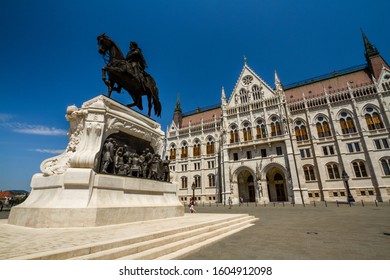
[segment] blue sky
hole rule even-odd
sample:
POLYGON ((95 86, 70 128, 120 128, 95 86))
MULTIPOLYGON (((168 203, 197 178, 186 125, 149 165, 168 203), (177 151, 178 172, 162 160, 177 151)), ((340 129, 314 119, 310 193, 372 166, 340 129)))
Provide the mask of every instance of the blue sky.
MULTIPOLYGON (((149 0, 137 1, 102 1, 2 0, 0 12, 0 59, 1 63, 0 88, 1 101, 0 110, 0 190, 11 189, 29 189, 32 174, 40 172, 39 165, 45 159, 57 154, 66 147, 68 124, 64 117, 67 106, 74 104, 79 107, 87 100, 107 91, 101 79, 101 68, 104 64, 102 57, 97 53, 96 37, 105 31, 126 53, 130 41, 137 41, 142 50, 149 66, 148 71, 155 79, 159 90, 163 108, 162 117, 158 119, 164 131, 171 121, 176 98, 180 95, 183 112, 197 108, 220 103, 222 85, 229 96, 242 69, 244 54, 249 66, 269 84, 273 87, 273 76, 276 69, 283 85, 365 63, 360 27, 378 49, 385 60, 390 61, 390 34, 387 23, 390 1, 334 0, 321 1, 261 0, 218 1, 214 0, 158 1, 149 0)), ((113 93, 112 97, 126 104, 131 102, 129 95, 113 93)))

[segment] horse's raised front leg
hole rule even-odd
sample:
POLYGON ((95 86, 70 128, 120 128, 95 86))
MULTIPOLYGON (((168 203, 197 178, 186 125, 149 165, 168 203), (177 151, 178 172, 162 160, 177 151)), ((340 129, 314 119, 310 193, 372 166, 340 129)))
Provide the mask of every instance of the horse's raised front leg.
POLYGON ((108 88, 108 93, 107 95, 109 98, 112 92, 111 82, 107 79, 106 71, 106 67, 102 67, 102 79, 108 88))

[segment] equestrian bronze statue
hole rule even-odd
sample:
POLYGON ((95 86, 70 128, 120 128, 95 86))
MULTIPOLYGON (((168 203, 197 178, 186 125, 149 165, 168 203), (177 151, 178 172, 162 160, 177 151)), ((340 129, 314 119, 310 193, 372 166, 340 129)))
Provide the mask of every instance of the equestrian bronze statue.
POLYGON ((143 111, 142 97, 146 95, 148 100, 148 116, 150 117, 152 107, 154 107, 154 112, 156 116, 160 117, 162 108, 159 99, 158 89, 152 76, 145 71, 147 65, 142 53, 136 42, 130 42, 130 50, 125 58, 119 47, 118 47, 114 41, 103 33, 97 37, 98 45, 98 51, 105 58, 108 56, 108 60, 105 59, 106 62, 106 66, 102 67, 102 78, 108 89, 108 97, 111 96, 112 91, 121 92, 122 88, 126 90, 131 96, 134 102, 126 106, 130 108, 134 106, 143 111))

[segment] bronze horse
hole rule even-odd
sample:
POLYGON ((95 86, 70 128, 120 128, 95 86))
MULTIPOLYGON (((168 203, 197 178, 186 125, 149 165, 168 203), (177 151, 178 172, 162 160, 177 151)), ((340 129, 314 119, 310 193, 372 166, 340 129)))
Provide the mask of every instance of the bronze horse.
POLYGON ((145 82, 141 82, 129 66, 120 49, 113 40, 104 34, 97 36, 98 46, 98 52, 104 56, 109 55, 109 59, 107 65, 102 68, 102 78, 108 89, 108 97, 111 96, 112 91, 117 91, 119 94, 123 87, 131 96, 134 102, 134 103, 126 105, 130 108, 134 106, 143 111, 142 96, 146 95, 148 100, 148 116, 150 117, 152 105, 153 106, 155 115, 159 117, 161 116, 161 104, 159 100, 159 96, 158 89, 154 80, 148 73, 143 72, 145 82), (106 75, 108 72, 108 80, 106 75))

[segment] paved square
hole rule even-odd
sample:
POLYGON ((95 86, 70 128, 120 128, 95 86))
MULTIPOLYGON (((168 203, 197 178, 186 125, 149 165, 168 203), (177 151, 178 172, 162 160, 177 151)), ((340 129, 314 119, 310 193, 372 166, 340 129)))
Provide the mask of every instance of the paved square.
POLYGON ((326 206, 322 204, 307 206, 286 204, 283 208, 283 204, 270 204, 265 207, 262 205, 244 204, 240 207, 234 205, 232 209, 221 206, 217 207, 199 206, 196 209, 198 213, 212 212, 217 213, 247 213, 260 219, 255 225, 212 245, 203 248, 198 252, 187 255, 184 259, 235 259, 239 260, 248 259, 255 260, 259 259, 276 260, 319 260, 323 259, 340 260, 390 260, 390 203, 371 204, 366 203, 364 208, 359 202, 351 206, 344 204, 337 205, 333 203, 326 206))

